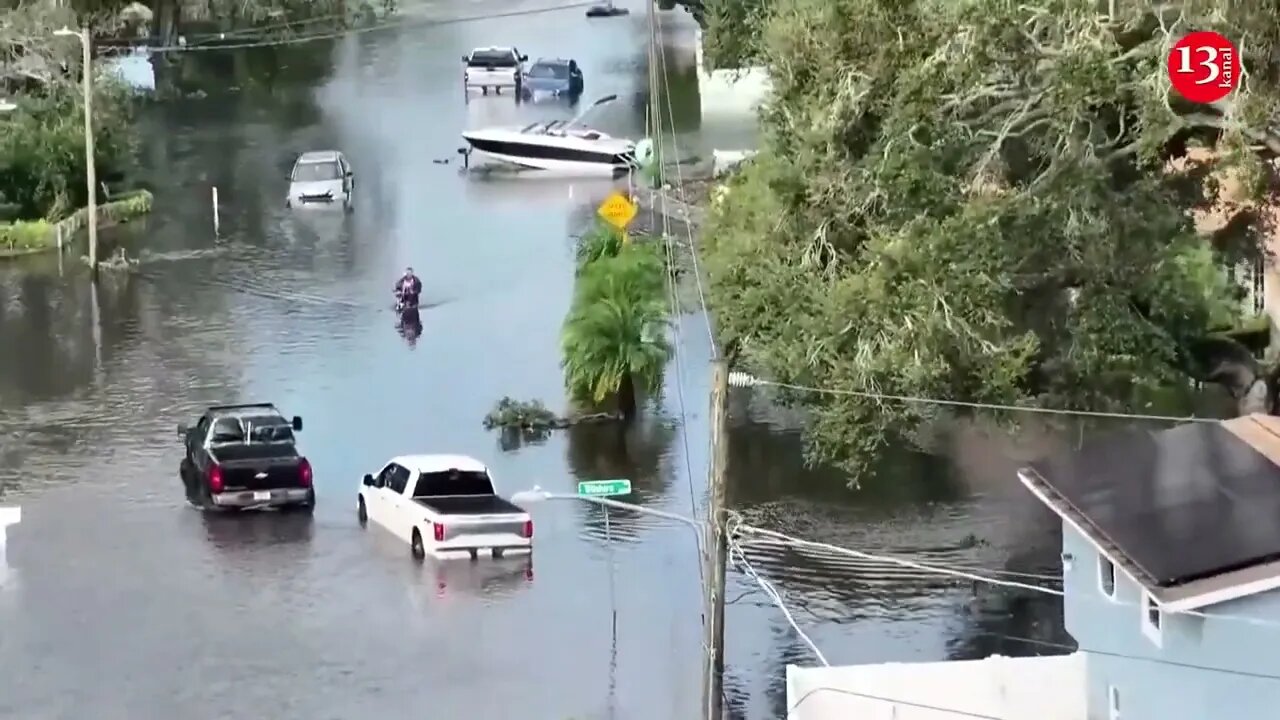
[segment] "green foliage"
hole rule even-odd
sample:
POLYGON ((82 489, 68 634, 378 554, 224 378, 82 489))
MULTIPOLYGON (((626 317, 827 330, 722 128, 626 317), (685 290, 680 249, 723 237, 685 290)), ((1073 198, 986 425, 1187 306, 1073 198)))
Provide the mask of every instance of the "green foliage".
MULTIPOLYGON (((721 339, 742 365, 783 382, 877 393, 986 402, 1120 409, 1138 392, 1179 379, 1183 345, 1238 313, 1220 263, 1192 223, 1192 212, 1213 197, 1211 179, 1233 168, 1266 173, 1249 147, 1280 145, 1265 124, 1248 125, 1278 106, 1267 54, 1277 34, 1276 10, 1196 1, 1178 4, 1185 26, 1253 37, 1249 88, 1221 107, 1186 108, 1170 98, 1162 64, 1170 41, 1147 5, 1121 4, 1127 14, 1111 23, 1090 0, 1060 0, 1030 6, 1005 0, 775 0, 757 35, 776 93, 762 117, 765 147, 710 216, 703 241, 721 339), (1219 151, 1206 161, 1182 158, 1189 138, 1201 138, 1219 151)), ((848 394, 796 397, 814 412, 808 436, 811 459, 839 464, 858 479, 892 432, 911 432, 938 412, 935 405, 878 401, 848 394)), ((1254 243, 1265 228, 1253 226, 1254 243)))
POLYGON ((577 271, 580 273, 596 261, 617 256, 624 246, 624 234, 617 230, 603 223, 594 223, 578 240, 576 253, 577 259, 577 271))
POLYGON ((504 396, 484 418, 483 425, 488 430, 497 428, 508 429, 517 429, 529 431, 544 431, 564 426, 566 423, 545 406, 540 400, 520 401, 504 396))
MULTIPOLYGON (((18 217, 58 219, 73 209, 87 204, 82 93, 73 83, 58 82, 22 96, 20 107, 0 120, 0 193, 18 208, 18 217)), ((94 126, 95 156, 98 176, 103 177, 128 167, 133 158, 134 138, 129 124, 132 110, 129 91, 113 79, 101 75, 96 82, 92 117, 94 126)))
POLYGON ((762 33, 767 24, 767 20, 777 0, 700 0, 700 22, 705 29, 704 42, 704 62, 708 69, 733 69, 755 65, 760 58, 763 44, 762 33))
MULTIPOLYGON (((11 223, 0 223, 0 249, 19 252, 50 248, 57 242, 57 224, 41 219, 30 221, 19 221, 11 223)), ((137 190, 97 207, 99 225, 108 225, 130 221, 151 212, 154 197, 148 190, 137 190)), ((87 220, 87 208, 80 208, 60 222, 68 235, 83 227, 87 220)))
POLYGON ((598 405, 615 397, 624 413, 634 412, 637 392, 652 392, 660 387, 663 371, 671 349, 666 336, 665 268, 659 255, 650 246, 631 243, 620 248, 616 255, 600 257, 582 268, 578 277, 573 301, 562 331, 563 365, 567 390, 575 401, 598 405))
POLYGON ((48 247, 55 232, 54 225, 44 220, 34 220, 0 224, 0 252, 18 253, 19 254, 48 247))

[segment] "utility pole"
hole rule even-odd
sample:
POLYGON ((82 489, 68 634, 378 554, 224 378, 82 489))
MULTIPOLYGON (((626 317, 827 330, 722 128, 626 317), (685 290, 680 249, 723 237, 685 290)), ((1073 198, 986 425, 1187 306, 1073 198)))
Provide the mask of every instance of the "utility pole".
POLYGON ((728 452, 727 414, 728 362, 718 356, 713 363, 711 406, 712 451, 709 484, 710 489, 705 561, 708 566, 706 580, 708 588, 706 634, 706 670, 704 680, 704 700, 707 720, 723 720, 724 629, 725 591, 728 537, 725 531, 728 452))
POLYGON ((63 27, 53 33, 58 36, 72 36, 79 39, 82 49, 82 58, 86 179, 88 194, 87 217, 87 227, 89 246, 89 263, 91 275, 96 281, 98 269, 97 214, 96 194, 97 190, 94 137, 92 122, 92 103, 93 85, 91 39, 91 33, 87 27, 78 31, 63 27))

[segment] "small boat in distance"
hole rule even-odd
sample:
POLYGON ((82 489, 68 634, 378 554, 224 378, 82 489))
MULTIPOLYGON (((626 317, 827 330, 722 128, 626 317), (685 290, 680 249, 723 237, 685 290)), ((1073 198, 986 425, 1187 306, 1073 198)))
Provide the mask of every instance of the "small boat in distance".
POLYGON ((594 109, 618 99, 615 93, 599 99, 569 121, 557 120, 536 122, 523 127, 508 127, 477 129, 463 132, 462 137, 470 146, 459 151, 467 155, 474 151, 501 163, 558 174, 577 176, 616 176, 635 167, 635 141, 623 138, 616 138, 583 125, 582 120, 594 109))

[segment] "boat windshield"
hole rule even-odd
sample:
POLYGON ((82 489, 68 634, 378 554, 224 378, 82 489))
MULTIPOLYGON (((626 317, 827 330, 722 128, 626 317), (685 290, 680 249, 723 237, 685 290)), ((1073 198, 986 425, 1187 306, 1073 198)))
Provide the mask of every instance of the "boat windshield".
POLYGON ((546 122, 535 122, 519 130, 523 134, 556 134, 564 123, 565 121, 557 120, 546 122))

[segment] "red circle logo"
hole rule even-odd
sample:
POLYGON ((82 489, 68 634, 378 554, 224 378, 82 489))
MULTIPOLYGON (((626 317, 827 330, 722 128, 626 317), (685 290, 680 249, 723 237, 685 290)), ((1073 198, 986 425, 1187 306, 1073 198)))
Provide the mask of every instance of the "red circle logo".
POLYGON ((1212 103, 1221 100, 1231 93, 1239 84, 1242 71, 1242 64, 1236 47, 1223 35, 1210 31, 1191 32, 1171 47, 1167 60, 1167 71, 1172 87, 1187 100, 1196 103, 1212 103))

